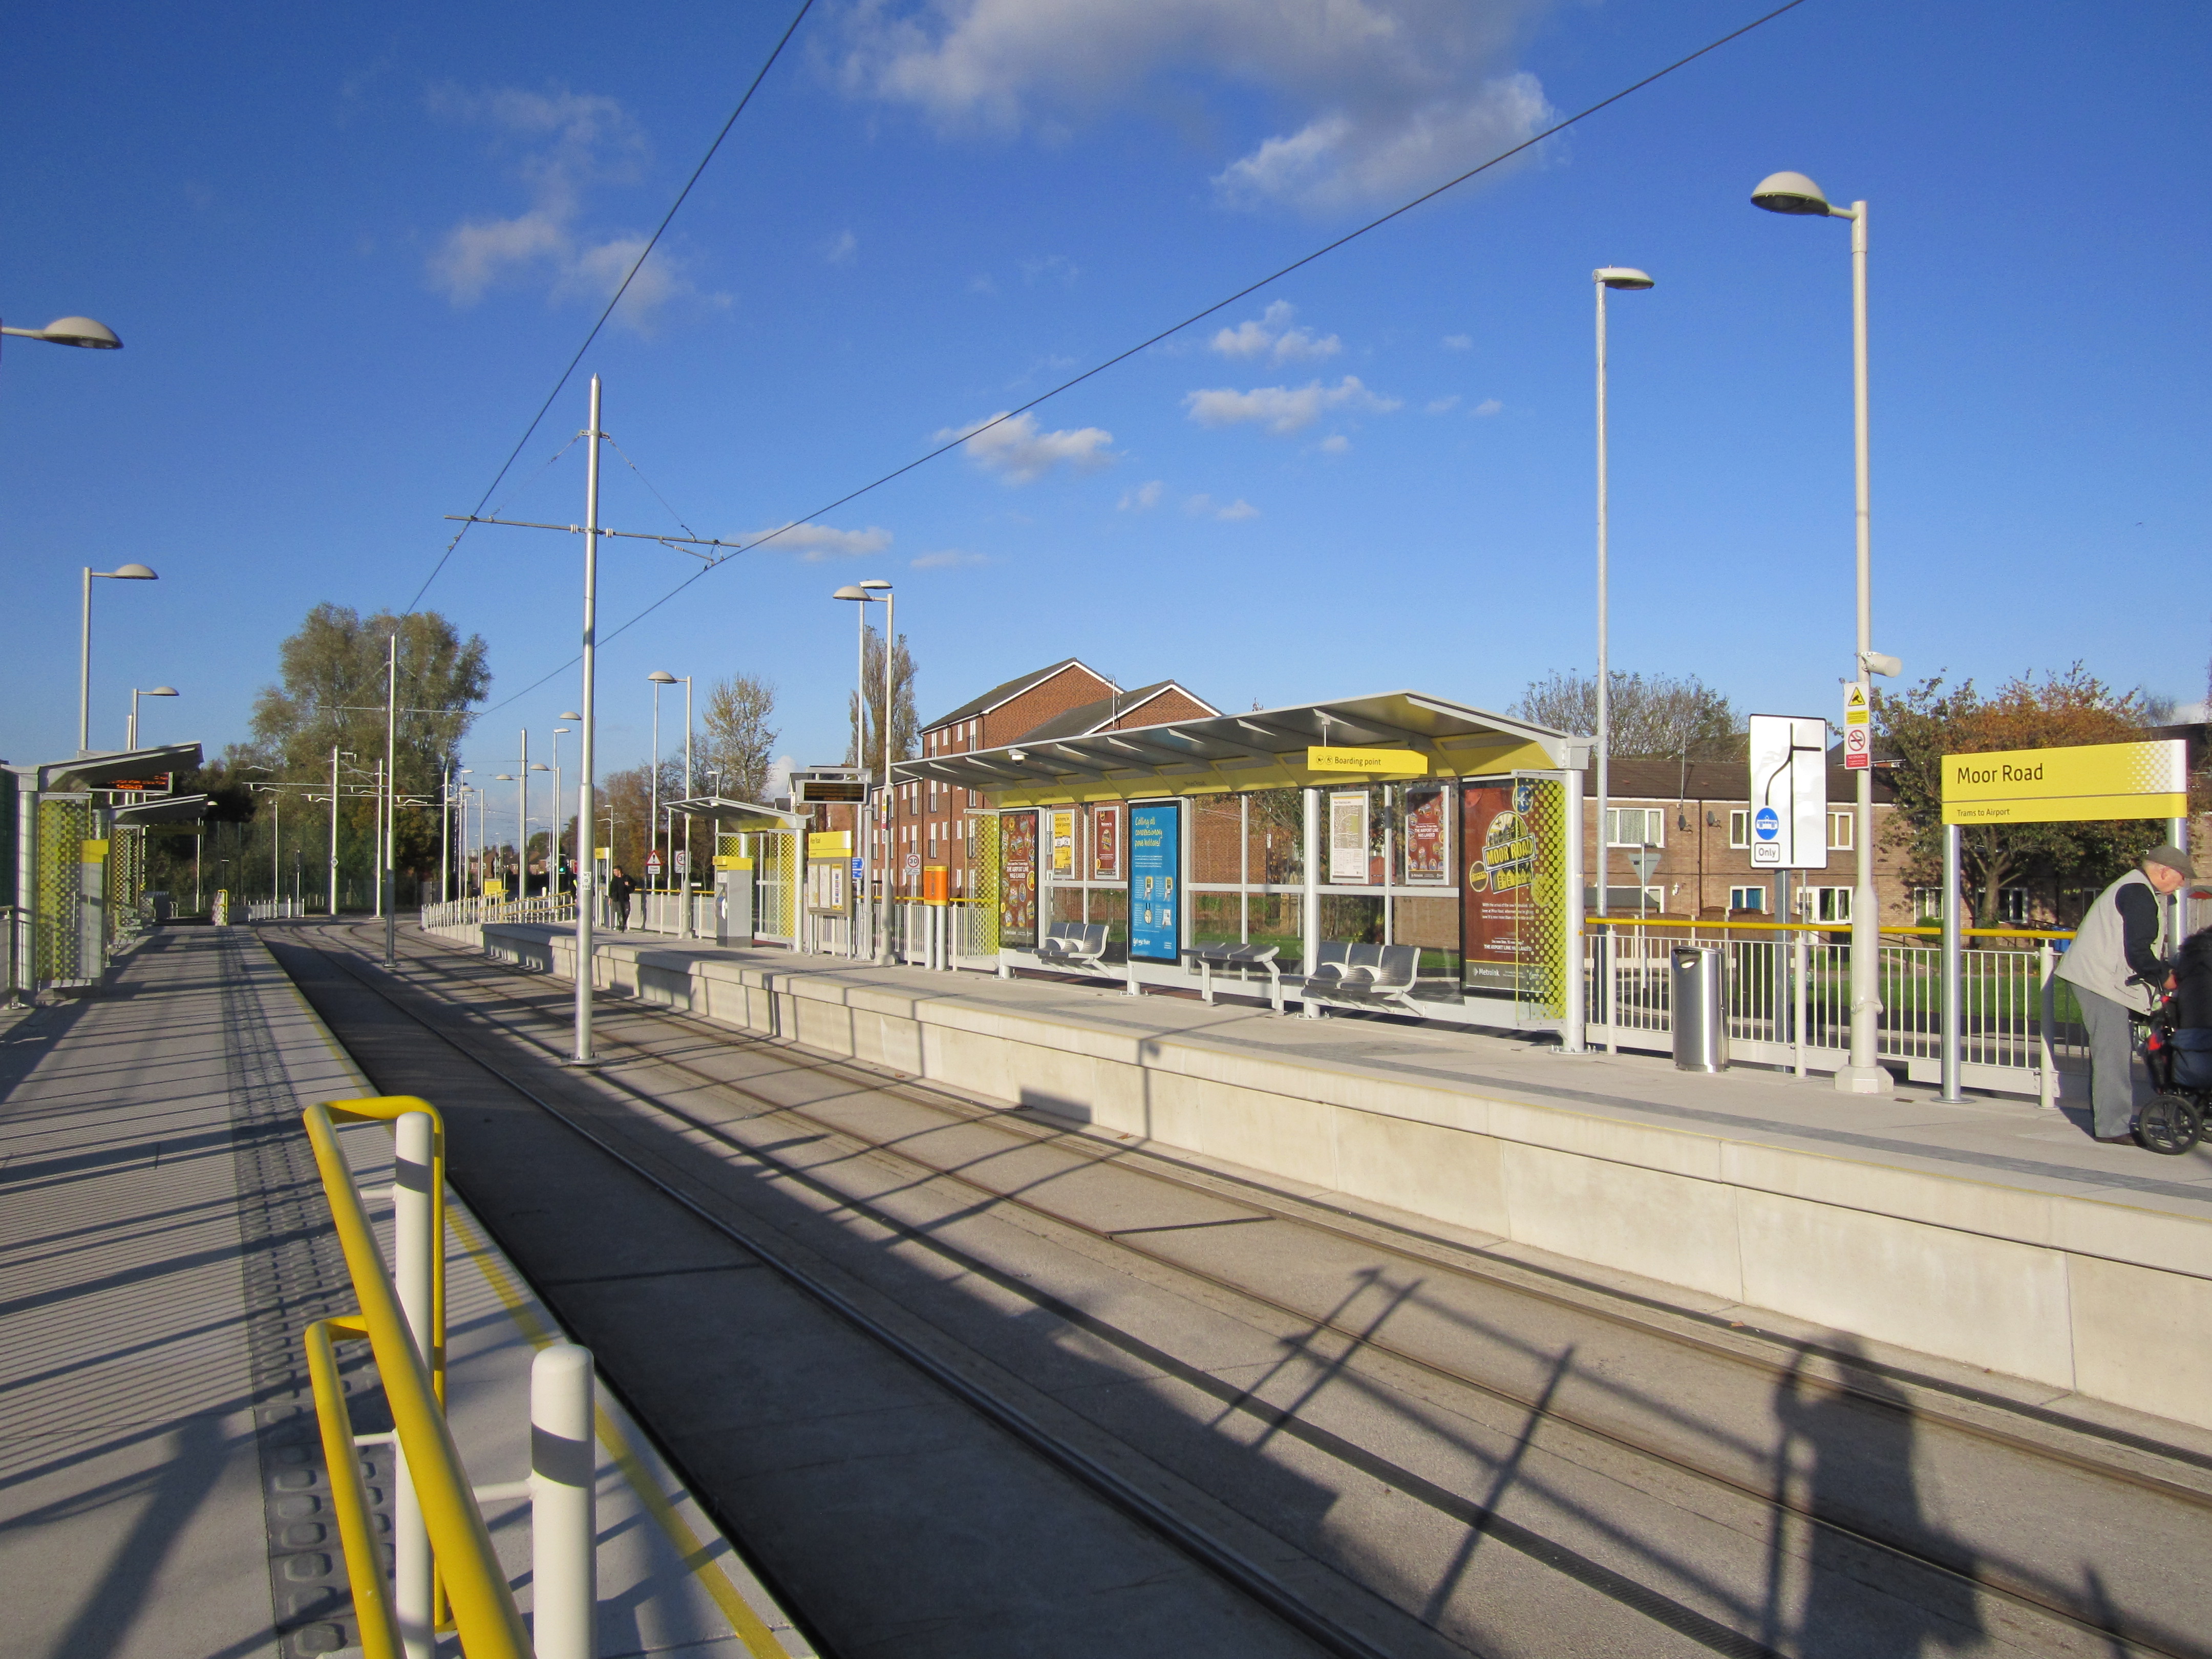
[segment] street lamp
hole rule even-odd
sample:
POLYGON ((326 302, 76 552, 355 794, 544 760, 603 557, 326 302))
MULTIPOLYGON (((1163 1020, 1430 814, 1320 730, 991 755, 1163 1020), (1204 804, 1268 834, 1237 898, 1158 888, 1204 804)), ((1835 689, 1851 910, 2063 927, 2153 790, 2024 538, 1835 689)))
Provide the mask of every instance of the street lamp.
MULTIPOLYGON (((682 681, 665 671, 656 669, 646 677, 653 687, 653 739, 651 776, 651 801, 648 837, 648 859, 657 853, 660 835, 659 798, 660 755, 659 699, 662 686, 681 683, 687 685, 687 745, 689 738, 689 678, 682 681)), ((648 864, 648 879, 653 880, 648 864)))
POLYGON ((135 750, 137 746, 138 711, 137 703, 140 696, 174 697, 181 695, 173 687, 162 685, 146 690, 133 688, 131 708, 126 734, 125 751, 135 750))
POLYGON ((118 337, 103 325, 87 317, 73 316, 59 319, 39 330, 0 326, 0 335, 42 340, 51 343, 99 349, 118 349, 123 344, 118 337))
MULTIPOLYGON (((561 828, 559 821, 562 794, 562 773, 560 765, 557 738, 561 735, 572 733, 574 728, 564 726, 554 728, 553 770, 556 787, 556 799, 553 834, 553 848, 556 866, 559 862, 561 828)), ((556 718, 580 722, 582 716, 575 712, 564 712, 556 718)))
MULTIPOLYGON (((1894 672, 1898 664, 1872 649, 1870 610, 1870 508, 1867 294, 1868 204, 1863 199, 1844 209, 1831 204, 1817 185, 1802 173, 1785 171, 1768 175, 1751 193, 1754 206, 1790 216, 1842 217, 1851 222, 1854 412, 1856 467, 1856 683, 1863 693, 1871 672, 1894 672)), ((1854 858, 1856 866, 1851 914, 1850 1064, 1836 1073, 1835 1086, 1843 1092, 1869 1095, 1890 1094, 1893 1080, 1878 1062, 1878 898, 1874 880, 1872 771, 1870 766, 1858 769, 1854 858)))
MULTIPOLYGON (((878 960, 890 961, 887 929, 890 897, 892 855, 889 841, 895 664, 895 595, 890 582, 873 578, 835 591, 834 598, 866 604, 880 599, 886 606, 884 684, 885 705, 881 718, 884 763, 881 787, 885 811, 885 830, 878 858, 872 860, 881 890, 880 901, 873 901, 877 916, 878 960)), ((858 614, 860 619, 860 666, 855 711, 854 757, 856 766, 866 768, 864 753, 866 612, 864 608, 858 614)), ((874 838, 868 834, 871 825, 861 825, 864 851, 874 838)))
POLYGON ((88 752, 89 664, 91 584, 94 579, 142 580, 159 580, 155 572, 143 563, 129 562, 111 572, 100 572, 83 567, 81 650, 79 754, 88 752))
POLYGON ((1653 279, 1639 269, 1608 266, 1592 272, 1595 295, 1597 671, 1596 678, 1597 817, 1596 914, 1607 915, 1609 864, 1607 819, 1609 789, 1608 502, 1607 291, 1641 291, 1655 286, 1653 279))

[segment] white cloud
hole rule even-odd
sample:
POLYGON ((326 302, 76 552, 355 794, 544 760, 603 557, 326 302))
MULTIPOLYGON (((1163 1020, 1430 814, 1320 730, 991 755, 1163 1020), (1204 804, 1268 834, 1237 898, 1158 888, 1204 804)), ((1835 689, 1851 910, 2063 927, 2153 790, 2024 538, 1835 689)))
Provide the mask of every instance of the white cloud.
POLYGON ((1347 453, 1350 447, 1350 441, 1343 434, 1334 434, 1322 441, 1317 447, 1322 453, 1334 455, 1347 453))
POLYGON ((961 568, 990 563, 988 556, 979 553, 956 549, 945 549, 923 555, 911 561, 911 568, 921 569, 961 568))
POLYGON ((1245 392, 1226 388, 1194 391, 1185 396, 1188 416, 1203 425, 1218 428, 1242 423, 1261 424, 1279 435, 1291 435, 1313 423, 1325 410, 1382 414, 1401 408, 1401 400, 1373 393, 1356 376, 1346 375, 1335 387, 1326 387, 1317 380, 1303 387, 1259 387, 1245 392))
POLYGON ((1510 62, 1522 28, 1546 9, 1547 0, 937 0, 925 6, 866 0, 848 11, 842 76, 848 93, 915 106, 947 131, 1030 131, 1051 143, 1067 139, 1083 119, 1121 103, 1153 108, 1158 88, 1171 84, 1178 100, 1211 96, 1224 124, 1255 108, 1287 111, 1286 131, 1248 130, 1249 149, 1214 179, 1224 198, 1238 203, 1287 202, 1320 210, 1397 197, 1462 172, 1535 131, 1552 113, 1538 82, 1510 62))
POLYGON ((1459 394, 1450 394, 1432 399, 1425 406, 1425 413, 1433 416, 1448 413, 1462 401, 1459 394))
POLYGON ((1080 276, 1082 269, 1063 255, 1053 254, 1021 261, 1021 268, 1025 282, 1032 284, 1046 277, 1056 278, 1064 286, 1072 286, 1080 276))
POLYGON ((872 555, 886 550, 893 541, 892 533, 877 526, 857 531, 845 531, 817 524, 793 522, 775 530, 757 531, 744 538, 749 544, 773 535, 765 544, 767 550, 799 554, 805 562, 818 562, 836 556, 872 555))
POLYGON ((1500 413, 1504 406, 1500 399, 1493 398, 1484 400, 1469 411, 1474 417, 1489 417, 1500 413))
POLYGON ((1261 319, 1247 319, 1233 329, 1224 327, 1210 341, 1211 349, 1222 355, 1243 359, 1267 356, 1278 362, 1319 359, 1334 355, 1340 349, 1340 338, 1334 334, 1317 339, 1309 330, 1289 326, 1296 308, 1287 302, 1279 301, 1269 304, 1261 319))
POLYGON ((1117 505, 1117 511, 1147 510, 1156 506, 1161 499, 1164 485, 1162 480, 1153 480, 1123 492, 1117 505))
POLYGON ((849 263, 857 251, 857 240, 851 229, 846 228, 832 241, 825 251, 824 258, 827 262, 834 264, 849 263))
POLYGON ((1241 497, 1227 506, 1218 505, 1208 493, 1200 493, 1186 499, 1183 504, 1184 511, 1194 517, 1207 517, 1224 521, 1240 521, 1260 516, 1261 511, 1241 497))
POLYGON ((1112 434, 1094 426, 1073 430, 1039 431, 1034 415, 1025 412, 1008 419, 997 415, 964 428, 941 429, 935 436, 939 443, 964 439, 967 452, 978 465, 1014 484, 1027 483, 1062 464, 1079 472, 1094 471, 1111 463, 1112 434))
POLYGON ((1467 350, 1471 349, 1472 340, 1470 334, 1459 333, 1443 337, 1440 343, 1444 349, 1453 350, 1467 350))
MULTIPOLYGON (((530 197, 529 209, 512 216, 470 219, 447 231, 427 260, 427 279, 457 307, 474 306, 494 287, 526 278, 544 283, 550 300, 603 302, 617 292, 647 243, 642 234, 592 232, 585 228, 586 198, 597 188, 635 183, 647 151, 642 134, 617 100, 556 88, 542 94, 509 88, 474 93, 447 84, 433 89, 427 101, 434 115, 493 130, 495 153, 506 157, 530 197)), ((664 246, 630 279, 617 319, 643 332, 663 307, 698 293, 681 257, 664 246)))

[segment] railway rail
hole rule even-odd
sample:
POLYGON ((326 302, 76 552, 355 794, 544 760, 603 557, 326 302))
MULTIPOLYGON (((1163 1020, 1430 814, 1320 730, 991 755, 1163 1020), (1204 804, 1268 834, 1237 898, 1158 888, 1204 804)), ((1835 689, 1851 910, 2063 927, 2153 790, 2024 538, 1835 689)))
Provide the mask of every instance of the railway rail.
MULTIPOLYGON (((1492 1540, 1706 1650, 1728 1654, 1838 1651, 1771 1606, 1727 1618, 1579 1546, 1502 1512, 1498 1499, 1531 1449, 1652 1491, 1688 1491, 1687 1506, 1764 1540, 1769 1579, 1810 1569, 1863 1577, 1880 1596, 1932 1608, 2009 1650, 2207 1654, 2187 1610, 2191 1571, 2069 1575, 2057 1559, 2006 1559, 1990 1540, 1929 1523, 1911 1486, 1914 1472, 1934 1467, 1976 1495, 2000 1494, 2087 1537, 2108 1514, 2148 1538, 2212 1540, 2212 1456, 2154 1434, 1660 1303, 1527 1262, 1505 1262, 1449 1240, 1024 1113, 987 1106, 853 1063, 811 1056, 672 1011, 626 1002, 607 1007, 598 1036, 611 1061, 595 1082, 684 1135, 699 1158, 763 1169, 1187 1389, 1220 1413, 1412 1499, 1478 1543, 1492 1540), (918 1224, 895 1201, 921 1188, 1084 1249, 1100 1262, 1278 1333, 1333 1383, 1404 1395, 1417 1415, 1480 1400, 1523 1421, 1483 1500, 1307 1412, 1179 1356, 1134 1328, 951 1241, 945 1225, 918 1224), (1784 1451, 1709 1405, 1754 1396, 1827 1428, 1826 1456, 1874 1448, 1870 1480, 1808 1485, 1784 1451), (1255 1224, 1291 1230, 1279 1259, 1317 1259, 1323 1271, 1255 1273, 1249 1255, 1209 1261, 1194 1237, 1255 1224), (730 1072, 736 1057, 795 1066, 848 1091, 803 1106, 730 1072), (1069 1172, 1120 1182, 1120 1208, 1171 1218, 1161 1226, 1115 1225, 1069 1172), (837 1105, 863 1097, 920 1119, 874 1133, 837 1105), (1565 1363, 1595 1329, 1619 1351, 1611 1370, 1565 1363), (1357 1257, 1373 1293, 1345 1297, 1325 1267, 1357 1257), (837 1176, 859 1158, 893 1179, 871 1198, 837 1176), (1692 1377, 1699 1405, 1680 1406, 1642 1376, 1692 1377), (702 1102, 734 1103, 741 1117, 718 1121, 702 1102)), ((397 977, 372 968, 337 928, 283 934, 785 1277, 1074 1480, 1330 1653, 1363 1656, 1393 1650, 1266 1562, 978 1380, 981 1373, 887 1326, 787 1249, 617 1144, 620 1138, 520 1072, 562 1060, 566 998, 532 976, 435 942, 410 939, 397 977)), ((1398 1594, 1395 1606, 1463 1648, 1468 1638, 1398 1594)), ((1604 1518, 1585 1516, 1582 1534, 1606 1535, 1604 1518)))

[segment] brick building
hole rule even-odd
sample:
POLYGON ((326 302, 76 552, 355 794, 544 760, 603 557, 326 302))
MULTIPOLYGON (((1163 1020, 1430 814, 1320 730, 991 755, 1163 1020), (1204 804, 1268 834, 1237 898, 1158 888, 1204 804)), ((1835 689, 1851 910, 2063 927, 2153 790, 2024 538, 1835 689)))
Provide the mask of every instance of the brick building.
MULTIPOLYGON (((926 724, 920 737, 924 757, 963 753, 1026 742, 1046 743, 1100 732, 1212 716, 1220 712, 1170 679, 1127 691, 1072 657, 1010 680, 926 724)), ((981 793, 930 781, 906 781, 895 783, 890 826, 893 892, 899 896, 921 896, 921 871, 937 865, 948 869, 952 897, 964 898, 969 890, 970 811, 985 807, 981 793)))
MULTIPOLYGON (((1753 869, 1747 768, 1745 763, 1615 759, 1610 769, 1606 830, 1610 848, 1608 903, 1613 914, 1637 914, 1640 901, 1650 915, 1776 920, 1776 872, 1753 869), (1647 879, 1639 882, 1630 854, 1656 853, 1658 860, 1647 879)), ((1788 872, 1792 912, 1805 920, 1847 923, 1857 874, 1856 775, 1843 767, 1839 749, 1831 754, 1827 785, 1827 868, 1788 872)), ((1883 845, 1883 830, 1894 804, 1888 778, 1880 769, 1875 773, 1875 879, 1883 901, 1881 921, 1906 926, 1921 920, 1919 900, 1900 880, 1897 852, 1883 845)), ((1585 869, 1590 872, 1593 902, 1598 829, 1593 809, 1585 829, 1585 869)), ((1595 772, 1585 776, 1585 790, 1595 790, 1595 772)))

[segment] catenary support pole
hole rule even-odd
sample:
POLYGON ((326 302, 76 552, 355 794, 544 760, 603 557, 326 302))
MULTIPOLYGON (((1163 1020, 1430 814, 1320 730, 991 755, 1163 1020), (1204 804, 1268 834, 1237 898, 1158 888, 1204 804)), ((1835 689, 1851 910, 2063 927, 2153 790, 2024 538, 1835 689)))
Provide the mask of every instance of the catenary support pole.
MULTIPOLYGON (((896 700, 895 671, 897 638, 895 625, 895 592, 885 593, 886 616, 884 684, 884 707, 880 718, 884 757, 884 783, 890 826, 896 824, 897 809, 892 775, 896 700)), ((892 890, 898 859, 895 846, 888 851, 884 872, 878 962, 889 966, 893 961, 890 924, 892 908, 892 890)))
POLYGON ((1947 823, 1942 828, 1942 994, 1941 1046, 1941 1100, 1954 1103, 1963 1099, 1960 1080, 1963 1034, 1960 826, 1947 823))
POLYGON ((540 1351, 533 1360, 531 1376, 533 1645, 535 1659, 592 1659, 595 1651, 596 1560, 594 1386, 591 1354, 577 1345, 559 1341, 540 1351))
POLYGON ((397 632, 388 640, 386 744, 383 783, 384 811, 380 899, 384 921, 384 966, 396 967, 397 906, 396 902, 396 689, 397 632))
POLYGON ((1601 280, 1595 283, 1596 313, 1596 634, 1597 663, 1595 685, 1596 792, 1595 914, 1603 918, 1608 912, 1609 856, 1607 851, 1607 817, 1609 800, 1608 460, 1607 446, 1607 284, 1601 280))
POLYGON ((331 759, 331 814, 328 860, 329 914, 334 920, 338 914, 339 901, 338 883, 338 835, 340 794, 340 750, 334 744, 331 759))
MULTIPOLYGON (((1854 859, 1856 869, 1851 919, 1850 1065, 1837 1073, 1836 1087, 1848 1093, 1887 1095, 1893 1083, 1879 1062, 1879 900, 1874 876, 1875 835, 1871 767, 1858 770, 1854 859)), ((1861 199, 1850 210, 1853 291, 1856 678, 1863 689, 1869 682, 1868 656, 1872 652, 1870 567, 1870 461, 1868 319, 1868 204, 1861 199)))
POLYGON ((578 816, 576 952, 574 977, 574 1024, 572 1061, 580 1065, 593 1061, 592 999, 596 854, 595 769, 596 591, 602 382, 595 374, 590 382, 586 462, 586 493, 584 556, 578 816))

